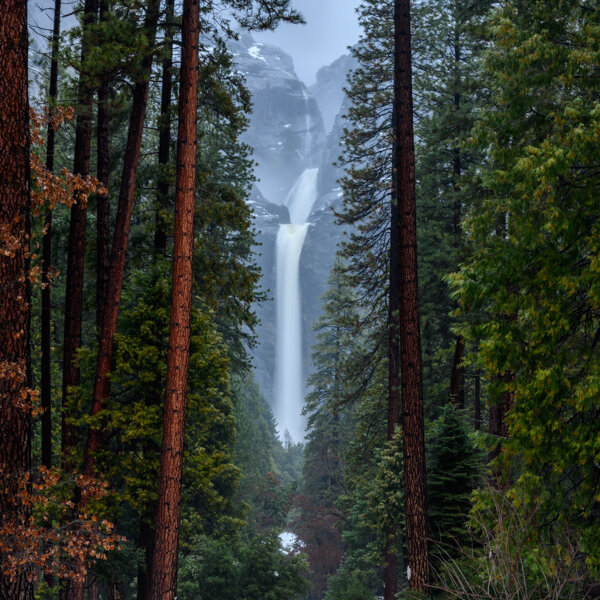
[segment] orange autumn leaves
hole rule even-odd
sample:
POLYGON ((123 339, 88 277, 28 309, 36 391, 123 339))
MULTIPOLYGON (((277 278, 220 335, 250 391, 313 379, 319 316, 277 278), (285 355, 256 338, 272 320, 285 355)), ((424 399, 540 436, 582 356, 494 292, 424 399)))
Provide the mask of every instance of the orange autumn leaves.
MULTIPOLYGON (((96 560, 105 559, 108 552, 118 547, 124 538, 115 534, 113 524, 99 517, 99 502, 108 492, 108 485, 99 479, 43 467, 23 473, 11 471, 0 465, 0 482, 9 504, 13 504, 15 510, 7 510, 0 522, 0 545, 1 567, 3 574, 14 580, 24 572, 30 580, 39 578, 43 573, 53 573, 61 578, 83 581, 88 566, 96 560), (83 500, 77 511, 73 500, 75 489, 83 500)), ((91 193, 107 193, 96 178, 75 175, 64 168, 58 175, 46 169, 39 151, 45 143, 41 132, 45 127, 57 128, 75 115, 72 108, 55 107, 51 112, 30 112, 30 139, 32 148, 39 149, 30 154, 31 183, 30 206, 31 218, 35 219, 62 204, 69 207, 75 202, 86 203, 91 193)), ((11 395, 14 408, 38 416, 42 411, 39 402, 39 392, 27 385, 27 368, 26 363, 2 361, 0 365, 0 379, 17 393, 11 395)), ((10 223, 0 229, 0 253, 8 257, 14 256, 27 246, 25 254, 29 261, 28 278, 32 285, 41 285, 41 265, 36 251, 40 245, 35 236, 17 235, 10 223)), ((29 300, 23 296, 22 301, 26 311, 29 300)))
MULTIPOLYGON (((100 499, 108 493, 107 484, 97 479, 75 474, 67 478, 59 469, 49 470, 41 466, 35 473, 28 474, 17 482, 18 493, 11 499, 21 511, 26 507, 30 516, 25 522, 5 521, 0 528, 0 552, 4 558, 2 566, 5 575, 15 577, 20 573, 27 572, 33 580, 42 573, 53 573, 60 577, 83 581, 87 570, 80 567, 107 557, 106 553, 120 546, 124 538, 115 534, 113 524, 88 511, 94 500, 100 499), (83 512, 76 513, 71 499, 74 485, 80 490, 83 498, 87 498, 83 512)), ((2 479, 6 480, 6 474, 1 474, 2 479)))

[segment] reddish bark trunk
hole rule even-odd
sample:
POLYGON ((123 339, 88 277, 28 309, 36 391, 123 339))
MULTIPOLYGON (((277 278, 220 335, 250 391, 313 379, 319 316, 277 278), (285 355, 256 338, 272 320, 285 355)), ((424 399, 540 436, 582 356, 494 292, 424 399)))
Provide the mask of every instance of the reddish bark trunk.
POLYGON ((179 528, 187 385, 188 377, 193 268, 194 206, 197 124, 199 0, 184 0, 183 11, 182 49, 177 156, 172 291, 163 434, 160 471, 154 557, 152 569, 151 600, 174 600, 176 595, 179 528))
MULTIPOLYGON (((111 363, 114 337, 116 331, 124 271, 127 246, 143 130, 152 62, 153 56, 150 54, 143 59, 142 65, 145 78, 135 84, 130 122, 124 157, 123 170, 115 226, 115 230, 111 255, 108 287, 100 337, 95 382, 92 400, 91 415, 95 416, 101 411, 109 390, 109 381, 108 377, 111 363)), ((96 425, 89 428, 84 458, 83 473, 87 475, 95 475, 94 454, 101 446, 102 438, 101 426, 96 425)), ((160 0, 152 0, 148 6, 145 23, 149 48, 154 46, 159 12, 160 0)))
MULTIPOLYGON (((76 196, 71 212, 67 260, 65 315, 63 353, 63 370, 62 393, 63 408, 62 421, 62 444, 63 464, 64 470, 71 470, 73 466, 71 454, 77 443, 77 429, 67 422, 67 406, 69 387, 80 385, 80 370, 76 363, 77 353, 81 343, 84 268, 86 233, 87 204, 82 202, 76 196)), ((80 75, 78 87, 78 110, 75 140, 74 173, 85 177, 89 174, 90 160, 90 148, 92 129, 92 110, 93 90, 84 71, 80 75)), ((97 15, 97 0, 85 0, 84 11, 84 29, 82 39, 81 62, 84 70, 89 52, 90 41, 85 26, 95 23, 97 15)))
MULTIPOLYGON (((52 419, 51 396, 51 294, 50 275, 52 256, 52 211, 48 210, 45 215, 44 230, 42 245, 42 279, 41 312, 41 404, 43 411, 41 421, 41 444, 42 464, 48 468, 52 467, 52 419)), ((57 94, 58 74, 58 62, 57 58, 60 29, 60 22, 61 0, 55 0, 54 13, 49 90, 49 115, 52 117, 57 94)), ((47 131, 46 154, 46 169, 50 172, 54 172, 55 130, 49 123, 47 131)))
MULTIPOLYGON (((0 411, 2 417, 0 423, 0 527, 12 522, 17 528, 26 523, 29 516, 29 508, 20 502, 19 488, 30 471, 31 413, 28 407, 29 335, 29 290, 28 281, 29 217, 30 190, 29 183, 29 113, 27 83, 28 40, 26 3, 21 0, 6 0, 3 5, 0 23, 0 144, 0 172, 2 179, 2 200, 0 204, 0 247, 10 250, 0 253, 0 411)), ((4 556, 0 555, 0 597, 15 600, 30 600, 33 595, 32 585, 29 581, 30 569, 21 569, 12 579, 4 573, 4 556)))
MULTIPOLYGON (((42 280, 41 303, 41 378, 40 385, 42 414, 41 419, 41 451, 42 465, 49 469, 52 467, 52 415, 51 340, 51 285, 50 276, 52 261, 52 210, 47 210, 45 215, 42 245, 42 280)), ((53 31, 51 43, 51 62, 49 88, 49 121, 47 130, 46 153, 46 169, 50 172, 54 172, 55 130, 51 125, 57 95, 58 75, 58 48, 60 32, 61 0, 55 0, 53 20, 53 31)), ((54 586, 54 577, 50 574, 44 574, 44 580, 48 586, 54 586)))
MULTIPOLYGON (((83 203, 75 196, 71 212, 67 262, 67 270, 63 356, 63 375, 62 390, 63 402, 62 425, 62 448, 63 468, 68 471, 74 469, 73 454, 78 444, 78 435, 77 428, 67 422, 69 387, 80 385, 80 370, 76 363, 78 349, 81 345, 84 271, 85 258, 87 203, 83 203)), ((98 9, 98 0, 85 0, 84 9, 84 25, 82 37, 81 62, 82 67, 78 87, 78 100, 75 144, 74 173, 84 177, 89 175, 92 131, 92 111, 94 88, 85 71, 91 46, 91 42, 88 28, 97 23, 98 9)), ((82 600, 85 590, 84 582, 69 581, 63 582, 64 600, 82 600)))
POLYGON ((410 0, 395 0, 394 22, 395 26, 394 82, 395 138, 396 190, 399 219, 400 329, 403 449, 406 512, 407 564, 410 575, 409 586, 414 589, 424 590, 429 580, 429 568, 426 519, 424 429, 421 352, 419 321, 417 262, 415 174, 413 122, 411 59, 410 0))

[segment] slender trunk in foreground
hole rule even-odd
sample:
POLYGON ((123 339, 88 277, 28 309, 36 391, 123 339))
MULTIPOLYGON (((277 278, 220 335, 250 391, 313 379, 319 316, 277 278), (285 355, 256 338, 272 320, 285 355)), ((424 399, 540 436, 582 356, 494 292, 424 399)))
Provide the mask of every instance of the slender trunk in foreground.
POLYGON ((199 0, 184 0, 183 11, 182 48, 177 157, 172 291, 163 434, 160 469, 154 557, 151 577, 151 600, 174 600, 176 596, 179 530, 187 385, 189 361, 190 329, 192 300, 194 217, 194 196, 196 169, 196 160, 198 69, 199 0))
POLYGON ((419 320, 417 261, 415 172, 412 91, 410 13, 410 0, 395 0, 394 21, 394 79, 395 141, 396 191, 399 223, 400 325, 402 417, 407 547, 407 575, 409 586, 414 589, 424 590, 429 581, 429 568, 426 518, 424 428, 421 351, 419 320))

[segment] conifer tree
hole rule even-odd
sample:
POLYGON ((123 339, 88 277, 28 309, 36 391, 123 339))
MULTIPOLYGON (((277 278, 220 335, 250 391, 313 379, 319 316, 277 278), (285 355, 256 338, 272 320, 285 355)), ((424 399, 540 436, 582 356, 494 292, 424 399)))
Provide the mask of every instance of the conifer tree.
POLYGON ((348 386, 347 379, 344 374, 344 361, 347 355, 353 329, 350 310, 355 298, 345 283, 342 261, 337 257, 328 280, 329 288, 323 297, 325 314, 315 323, 316 339, 312 357, 316 370, 308 379, 310 391, 305 400, 304 412, 308 414, 307 439, 304 451, 303 482, 301 493, 301 511, 296 528, 298 535, 304 541, 311 571, 312 597, 321 598, 327 586, 327 578, 334 574, 342 560, 343 548, 341 536, 338 530, 343 514, 336 505, 338 499, 345 492, 343 469, 345 451, 350 440, 352 424, 345 396, 348 386))
POLYGON ((441 410, 441 414, 431 426, 428 432, 427 455, 427 491, 428 513, 431 525, 431 538, 435 541, 430 551, 439 559, 459 555, 461 546, 467 545, 471 542, 466 526, 469 510, 471 506, 470 497, 478 482, 479 469, 478 460, 464 412, 452 404, 446 404, 441 410))
MULTIPOLYGON (((398 227, 398 304, 399 316, 398 321, 402 399, 402 425, 406 513, 407 559, 407 575, 410 587, 423 591, 429 580, 429 562, 427 541, 426 491, 423 399, 417 261, 416 201, 413 120, 411 41, 410 24, 410 0, 395 0, 394 11, 394 169, 392 189, 392 202, 398 210, 397 222, 392 222, 391 228, 398 227)), ((396 266, 390 260, 390 269, 396 266)))
MULTIPOLYGON (((99 414, 108 395, 108 377, 112 356, 114 335, 116 331, 122 286, 137 171, 141 147, 153 54, 152 54, 158 21, 160 4, 159 0, 149 0, 144 24, 150 50, 142 59, 140 80, 136 83, 133 94, 128 136, 123 162, 123 168, 111 255, 110 266, 106 296, 108 303, 103 311, 93 395, 92 400, 91 417, 99 414)), ((83 471, 86 475, 94 475, 94 454, 101 446, 101 427, 94 423, 89 430, 85 451, 83 471)))
POLYGON ((194 204, 196 174, 196 157, 198 76, 199 0, 185 0, 182 21, 182 58, 179 111, 172 288, 172 292, 163 433, 159 482, 155 544, 151 576, 151 600, 174 600, 176 596, 179 528, 187 385, 189 361, 190 328, 193 274, 194 204))
POLYGON ((586 549, 588 566, 599 567, 598 522, 591 507, 596 503, 598 432, 596 385, 599 373, 596 350, 598 323, 597 269, 598 243, 597 186, 598 145, 597 82, 599 10, 595 2, 565 2, 529 3, 516 0, 493 10, 490 28, 494 38, 483 70, 492 94, 490 107, 482 113, 475 130, 475 141, 489 152, 489 164, 482 170, 479 183, 487 194, 469 216, 468 223, 473 256, 454 279, 462 301, 476 312, 465 332, 472 339, 480 339, 479 364, 490 381, 491 405, 513 399, 505 418, 506 432, 498 458, 512 478, 507 494, 524 512, 533 508, 540 517, 534 540, 557 542, 559 523, 576 523, 573 542, 586 549))

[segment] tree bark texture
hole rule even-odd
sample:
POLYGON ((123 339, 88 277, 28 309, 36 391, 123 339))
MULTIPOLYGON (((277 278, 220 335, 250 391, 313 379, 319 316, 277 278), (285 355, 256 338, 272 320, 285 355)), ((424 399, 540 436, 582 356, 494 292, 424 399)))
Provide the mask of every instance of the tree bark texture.
MULTIPOLYGON (((98 334, 101 330, 105 304, 106 306, 110 263, 110 205, 108 192, 109 164, 109 80, 105 79, 101 82, 98 92, 97 123, 97 178, 108 191, 97 195, 97 227, 96 231, 97 239, 97 278, 96 323, 98 334)), ((108 10, 108 0, 100 0, 100 22, 106 21, 108 10)))
MULTIPOLYGON (((77 444, 77 428, 67 423, 67 411, 69 388, 80 384, 80 371, 76 363, 77 352, 81 344, 83 294, 86 231, 87 203, 82 202, 80 198, 75 197, 71 212, 68 246, 63 354, 63 370, 62 393, 63 410, 62 419, 62 444, 63 464, 64 470, 70 470, 74 467, 70 455, 77 444)), ((85 0, 84 11, 84 24, 81 54, 82 71, 79 78, 77 115, 75 141, 74 173, 84 177, 89 175, 90 163, 90 149, 92 130, 92 104, 94 91, 86 74, 85 69, 90 49, 90 36, 85 27, 95 24, 97 16, 97 0, 85 0)))
POLYGON ((199 0, 184 0, 183 11, 182 50, 177 155, 172 291, 163 434, 160 469, 154 557, 152 569, 151 600, 174 600, 176 595, 178 546, 187 385, 189 361, 190 329, 192 299, 194 218, 194 197, 196 166, 198 67, 199 0))
POLYGON ((407 544, 409 585, 413 589, 424 590, 429 580, 425 483, 426 479, 425 466, 422 374, 418 292, 416 218, 415 173, 412 91, 410 16, 410 0, 395 0, 394 21, 395 28, 394 79, 395 140, 396 190, 399 226, 400 324, 402 415, 407 544))
MULTIPOLYGON (((50 276, 52 256, 52 210, 46 210, 42 246, 42 278, 41 311, 41 406, 43 411, 41 419, 41 446, 42 464, 48 468, 52 467, 52 417, 51 394, 51 287, 50 276)), ((57 95, 58 75, 58 47, 60 31, 61 0, 55 0, 51 56, 50 80, 49 85, 49 115, 51 120, 57 95)), ((46 169, 50 172, 54 172, 55 131, 50 122, 47 129, 46 152, 46 169)))
MULTIPOLYGON (((27 522, 29 511, 19 500, 21 485, 30 471, 31 413, 28 405, 29 321, 28 253, 29 249, 29 206, 30 200, 29 113, 27 80, 28 42, 26 1, 18 0, 4 0, 0 22, 0 148, 0 184, 2 191, 0 206, 0 449, 0 526, 11 523, 18 527, 27 522)), ((25 569, 14 573, 14 579, 4 573, 6 556, 0 555, 0 598, 15 600, 30 600, 33 596, 32 584, 28 580, 29 571, 25 569)))
MULTIPOLYGON (((142 61, 144 78, 136 83, 133 94, 132 109, 124 157, 123 169, 115 225, 107 293, 101 330, 91 411, 92 416, 97 415, 102 409, 109 392, 109 374, 112 357, 114 335, 116 331, 123 279, 138 165, 146 110, 150 76, 153 56, 150 52, 142 61)), ((94 475, 94 454, 100 447, 102 442, 101 427, 93 424, 89 429, 84 458, 83 474, 94 475)), ((148 6, 145 21, 145 26, 149 48, 154 46, 160 6, 160 0, 151 0, 148 6)))

